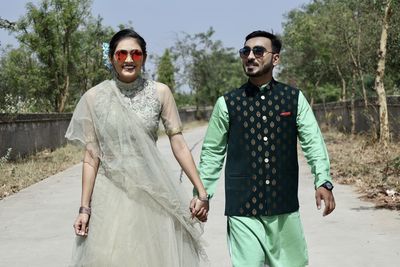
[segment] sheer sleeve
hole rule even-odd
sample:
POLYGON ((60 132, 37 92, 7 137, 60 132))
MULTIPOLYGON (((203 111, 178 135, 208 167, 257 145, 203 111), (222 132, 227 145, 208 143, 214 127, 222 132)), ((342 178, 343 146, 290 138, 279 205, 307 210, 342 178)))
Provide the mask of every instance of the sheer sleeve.
POLYGON ((100 150, 95 128, 93 117, 93 110, 94 98, 93 91, 90 90, 82 96, 75 109, 71 120, 65 136, 68 139, 79 144, 83 145, 93 158, 100 158, 100 150))
POLYGON ((182 132, 183 129, 176 104, 173 96, 170 90, 166 85, 157 82, 157 91, 161 105, 161 118, 167 135, 171 136, 172 135, 182 132))

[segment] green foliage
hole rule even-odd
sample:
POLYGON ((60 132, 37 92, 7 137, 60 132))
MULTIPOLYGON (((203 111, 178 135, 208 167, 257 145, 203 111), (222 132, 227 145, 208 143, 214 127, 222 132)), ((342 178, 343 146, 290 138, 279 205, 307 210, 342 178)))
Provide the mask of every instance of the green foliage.
POLYGON ((85 20, 90 14, 90 1, 86 1, 72 0, 68 1, 64 0, 43 0, 38 7, 29 2, 27 5, 27 15, 18 21, 17 27, 19 32, 17 38, 21 43, 26 45, 37 57, 39 62, 44 66, 45 75, 48 81, 48 86, 45 88, 46 94, 52 100, 54 111, 60 112, 64 111, 69 94, 71 79, 71 74, 75 67, 74 55, 79 53, 80 47, 73 44, 79 43, 77 31, 79 26, 83 25, 85 20))
POLYGON ((157 68, 157 80, 162 83, 166 84, 171 90, 173 93, 175 90, 175 79, 174 77, 175 69, 172 63, 172 57, 171 57, 169 49, 166 49, 163 55, 162 56, 159 60, 157 68))
POLYGON ((183 38, 178 39, 172 50, 176 64, 176 66, 183 66, 178 72, 179 85, 188 84, 194 94, 196 106, 209 105, 213 105, 218 97, 226 92, 238 87, 246 80, 242 69, 241 62, 236 52, 231 48, 225 48, 220 40, 214 41, 212 38, 214 31, 211 27, 207 32, 193 35, 185 34, 183 38))
POLYGON ((195 97, 193 94, 176 92, 175 94, 174 92, 174 97, 176 104, 178 108, 191 106, 195 106, 196 102, 195 101, 195 97))
POLYGON ((329 84, 325 84, 317 88, 317 92, 316 96, 317 96, 315 100, 317 103, 320 102, 324 103, 329 102, 334 102, 339 100, 340 98, 340 88, 339 88, 335 85, 329 84))
MULTIPOLYGON (((336 88, 341 88, 344 81, 349 90, 352 80, 353 72, 356 76, 357 82, 357 87, 356 97, 363 97, 361 90, 364 84, 367 96, 374 95, 373 89, 377 61, 383 11, 383 1, 374 1, 362 0, 320 0, 314 1, 300 8, 287 13, 283 36, 282 69, 280 73, 280 78, 295 84, 307 92, 308 96, 318 102, 326 97, 325 92, 320 88, 328 88, 332 85, 336 88)), ((400 86, 400 75, 398 71, 400 67, 400 49, 398 45, 400 41, 400 8, 397 3, 393 7, 389 31, 387 64, 385 81, 395 92, 400 86)))
POLYGON ((2 107, 2 112, 24 112, 47 111, 52 110, 52 104, 49 100, 45 91, 40 89, 49 87, 48 80, 44 78, 45 69, 32 54, 31 51, 24 46, 19 47, 21 48, 13 49, 9 47, 2 51, 3 55, 0 60, 0 105, 2 107))
POLYGON ((90 13, 91 0, 43 0, 36 6, 32 3, 28 3, 26 15, 19 19, 12 31, 20 43, 20 47, 16 49, 6 48, 0 62, 1 67, 0 72, 0 104, 6 105, 4 96, 8 95, 9 106, 16 101, 29 104, 28 112, 71 111, 79 98, 86 90, 110 76, 108 71, 104 68, 102 60, 102 43, 108 41, 114 32, 111 27, 103 27, 101 17, 93 18, 90 13))
POLYGON ((85 24, 84 28, 78 30, 76 41, 73 45, 79 48, 76 53, 73 54, 74 67, 71 83, 71 90, 70 94, 71 98, 66 105, 66 111, 72 111, 72 110, 82 94, 92 87, 106 79, 112 78, 111 77, 110 73, 103 64, 102 47, 102 42, 108 42, 114 33, 114 30, 110 27, 106 27, 102 25, 102 17, 94 18, 90 17, 85 24))

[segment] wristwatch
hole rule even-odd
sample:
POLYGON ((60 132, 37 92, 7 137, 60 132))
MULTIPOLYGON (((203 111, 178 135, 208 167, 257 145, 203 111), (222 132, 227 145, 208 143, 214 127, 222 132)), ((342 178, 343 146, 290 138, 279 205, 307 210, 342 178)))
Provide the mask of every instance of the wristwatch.
POLYGON ((332 190, 334 187, 331 182, 327 181, 320 186, 320 187, 324 187, 326 189, 330 191, 332 191, 332 190))

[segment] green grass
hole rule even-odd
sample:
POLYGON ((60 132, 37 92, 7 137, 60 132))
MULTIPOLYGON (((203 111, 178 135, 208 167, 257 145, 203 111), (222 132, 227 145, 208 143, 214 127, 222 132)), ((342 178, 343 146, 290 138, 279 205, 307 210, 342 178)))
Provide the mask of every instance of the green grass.
POLYGON ((40 181, 50 176, 62 171, 75 164, 79 163, 82 159, 83 153, 81 148, 70 144, 66 145, 53 151, 45 150, 29 157, 12 161, 3 161, 0 167, 1 171, 0 182, 0 199, 17 192, 22 189, 40 181))

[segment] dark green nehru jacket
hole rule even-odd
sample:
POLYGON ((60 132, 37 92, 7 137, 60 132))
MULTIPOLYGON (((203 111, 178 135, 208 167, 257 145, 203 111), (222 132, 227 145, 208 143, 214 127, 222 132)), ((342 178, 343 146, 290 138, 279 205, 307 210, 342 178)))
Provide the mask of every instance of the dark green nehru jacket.
POLYGON ((273 80, 262 90, 249 82, 239 88, 224 95, 229 115, 229 128, 225 174, 226 205, 225 214, 229 216, 254 216, 277 215, 297 211, 299 207, 298 196, 297 128, 296 126, 298 90, 282 83, 273 80))

